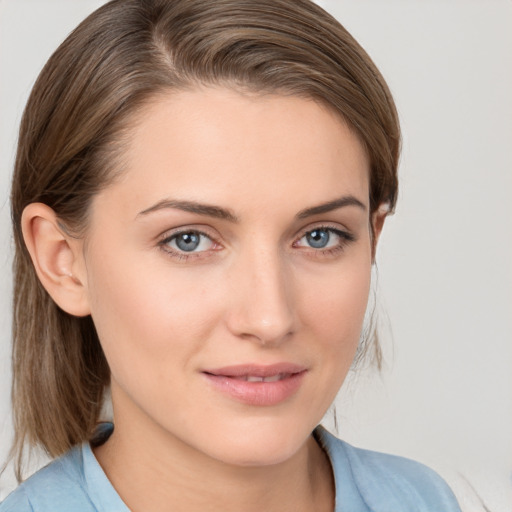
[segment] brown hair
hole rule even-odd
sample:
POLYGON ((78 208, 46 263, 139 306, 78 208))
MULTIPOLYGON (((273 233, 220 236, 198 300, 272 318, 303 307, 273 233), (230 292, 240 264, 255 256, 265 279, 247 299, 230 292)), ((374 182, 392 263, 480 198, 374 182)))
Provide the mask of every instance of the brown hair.
POLYGON ((43 202, 53 209, 64 226, 80 237, 86 227, 88 208, 92 197, 112 180, 121 154, 123 135, 134 115, 155 95, 166 90, 189 88, 199 84, 217 84, 257 91, 296 95, 317 99, 339 114, 359 136, 367 151, 370 163, 370 213, 386 202, 392 212, 396 201, 400 132, 395 106, 385 81, 367 54, 338 22, 310 0, 113 0, 94 12, 73 31, 47 62, 31 93, 22 119, 12 189, 12 217, 15 237, 13 335, 13 402, 15 437, 11 454, 15 458, 17 475, 21 480, 21 465, 25 446, 41 445, 53 458, 92 436, 100 414, 104 390, 109 380, 109 371, 91 317, 77 318, 60 310, 39 282, 23 240, 20 224, 23 209, 32 202, 43 202))

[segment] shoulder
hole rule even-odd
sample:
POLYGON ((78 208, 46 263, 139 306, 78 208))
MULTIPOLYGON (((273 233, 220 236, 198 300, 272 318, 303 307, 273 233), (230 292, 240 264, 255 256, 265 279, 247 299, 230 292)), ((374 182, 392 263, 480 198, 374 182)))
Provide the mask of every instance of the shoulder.
POLYGON ((76 447, 63 456, 38 471, 19 486, 0 504, 0 512, 54 512, 74 510, 82 512, 96 511, 89 499, 85 487, 83 468, 82 453, 80 447, 76 447))
POLYGON ((347 468, 350 472, 351 479, 361 498, 371 511, 379 512, 384 510, 426 512, 434 511, 445 512, 460 512, 459 506, 453 493, 446 483, 436 472, 422 464, 406 458, 358 448, 354 447, 330 434, 324 429, 320 427, 316 432, 320 441, 330 458, 336 478, 346 478, 346 475, 337 475, 337 469, 347 468))
POLYGON ((0 503, 0 512, 33 512, 34 510, 32 507, 28 498, 23 491, 19 487, 9 495, 5 500, 0 503))

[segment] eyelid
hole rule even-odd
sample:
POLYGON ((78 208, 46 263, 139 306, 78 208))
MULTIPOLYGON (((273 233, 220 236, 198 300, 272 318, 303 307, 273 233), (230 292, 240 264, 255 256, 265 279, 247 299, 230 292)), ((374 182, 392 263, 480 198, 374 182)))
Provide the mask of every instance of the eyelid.
POLYGON ((325 230, 333 232, 340 236, 348 241, 356 241, 356 236, 352 232, 352 231, 339 225, 328 223, 321 223, 312 224, 300 230, 298 234, 295 239, 297 241, 304 237, 306 235, 316 230, 325 230))
POLYGON ((166 230, 157 236, 158 241, 163 241, 183 233, 188 233, 193 232, 205 236, 218 243, 218 239, 219 237, 212 233, 212 230, 202 225, 196 225, 185 225, 169 229, 166 230))

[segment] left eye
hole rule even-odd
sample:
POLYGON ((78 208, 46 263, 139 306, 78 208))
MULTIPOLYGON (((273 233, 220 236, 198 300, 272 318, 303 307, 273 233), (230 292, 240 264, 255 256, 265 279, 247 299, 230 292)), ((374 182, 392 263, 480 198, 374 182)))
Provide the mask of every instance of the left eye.
POLYGON ((168 238, 165 242, 167 246, 174 250, 188 253, 205 251, 211 249, 214 243, 207 235, 196 231, 188 231, 175 234, 168 238))
POLYGON ((331 248, 340 245, 341 234, 338 231, 331 228, 318 228, 308 232, 298 240, 298 245, 303 246, 308 246, 314 249, 322 249, 331 248))

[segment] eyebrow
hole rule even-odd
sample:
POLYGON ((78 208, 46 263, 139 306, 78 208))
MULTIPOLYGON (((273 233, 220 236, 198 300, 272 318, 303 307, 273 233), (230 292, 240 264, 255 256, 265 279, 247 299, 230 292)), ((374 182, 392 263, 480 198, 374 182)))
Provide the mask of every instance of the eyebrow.
MULTIPOLYGON (((165 199, 146 209, 138 213, 137 217, 149 214, 164 209, 175 209, 219 219, 235 223, 239 222, 239 218, 230 210, 217 206, 200 203, 193 201, 187 201, 171 199, 165 199)), ((366 212, 366 207, 362 202, 352 195, 348 195, 319 205, 301 210, 296 216, 297 219, 302 219, 316 215, 330 212, 334 210, 349 206, 355 206, 366 212)))
POLYGON ((236 215, 229 210, 217 206, 199 203, 194 201, 185 201, 181 200, 165 199, 146 209, 140 212, 137 216, 146 215, 150 213, 164 209, 177 209, 188 212, 211 217, 229 221, 235 223, 239 221, 236 215))
POLYGON ((296 216, 297 219, 303 219, 315 215, 327 213, 332 211, 338 209, 349 206, 356 206, 366 212, 366 207, 360 200, 355 197, 351 195, 347 195, 337 199, 312 207, 301 210, 296 216))

